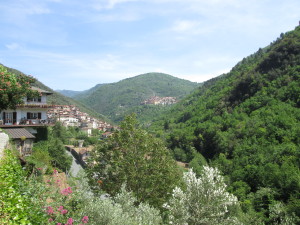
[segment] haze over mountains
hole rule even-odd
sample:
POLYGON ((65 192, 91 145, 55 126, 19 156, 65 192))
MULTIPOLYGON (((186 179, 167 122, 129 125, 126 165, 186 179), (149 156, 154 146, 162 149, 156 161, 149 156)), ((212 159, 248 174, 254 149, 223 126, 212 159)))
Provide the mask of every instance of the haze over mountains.
POLYGON ((87 90, 82 91, 66 90, 55 90, 55 91, 60 93, 65 96, 73 98, 74 97, 77 95, 83 94, 87 92, 91 92, 92 90, 96 89, 101 86, 106 84, 98 84, 93 87, 87 90))

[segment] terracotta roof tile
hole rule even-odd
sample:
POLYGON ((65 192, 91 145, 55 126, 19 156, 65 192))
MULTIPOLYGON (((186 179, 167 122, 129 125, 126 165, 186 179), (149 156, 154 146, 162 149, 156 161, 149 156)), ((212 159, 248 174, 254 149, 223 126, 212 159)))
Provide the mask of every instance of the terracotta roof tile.
POLYGON ((9 138, 15 139, 19 139, 24 136, 29 139, 32 139, 36 137, 30 133, 30 132, 23 128, 4 128, 6 129, 2 129, 11 137, 9 138))

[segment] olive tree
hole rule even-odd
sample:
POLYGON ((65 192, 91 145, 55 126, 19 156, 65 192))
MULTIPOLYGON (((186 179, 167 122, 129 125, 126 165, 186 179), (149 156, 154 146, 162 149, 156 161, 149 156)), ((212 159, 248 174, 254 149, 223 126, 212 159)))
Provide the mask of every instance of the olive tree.
POLYGON ((191 169, 182 176, 186 187, 183 189, 176 187, 173 191, 172 197, 167 204, 163 206, 169 210, 169 224, 183 225, 185 224, 194 225, 235 224, 242 224, 233 216, 231 216, 231 207, 236 206, 238 202, 236 197, 226 191, 226 185, 223 178, 218 170, 218 169, 206 166, 204 166, 198 179, 195 174, 191 169))

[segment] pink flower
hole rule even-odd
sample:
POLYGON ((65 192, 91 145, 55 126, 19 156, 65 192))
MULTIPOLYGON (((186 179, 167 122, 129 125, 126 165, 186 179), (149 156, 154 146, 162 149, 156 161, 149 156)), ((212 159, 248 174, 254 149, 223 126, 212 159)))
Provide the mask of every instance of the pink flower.
POLYGON ((67 222, 67 225, 73 225, 73 221, 74 222, 72 218, 69 218, 67 222))
POLYGON ((54 213, 54 211, 52 207, 50 205, 49 207, 48 205, 47 210, 48 215, 50 215, 54 213))
POLYGON ((67 196, 67 195, 72 193, 72 191, 71 187, 67 187, 69 188, 65 188, 65 189, 61 191, 61 194, 67 196))
POLYGON ((59 206, 58 211, 64 210, 63 209, 64 207, 63 206, 59 206))
POLYGON ((61 223, 57 223, 56 225, 63 225, 61 223))
POLYGON ((48 221, 48 222, 52 222, 53 220, 51 217, 48 221))
POLYGON ((83 224, 84 223, 88 223, 89 218, 87 217, 89 216, 84 216, 82 219, 83 224))
POLYGON ((62 210, 61 211, 62 216, 63 215, 67 213, 69 211, 65 209, 64 209, 62 210))

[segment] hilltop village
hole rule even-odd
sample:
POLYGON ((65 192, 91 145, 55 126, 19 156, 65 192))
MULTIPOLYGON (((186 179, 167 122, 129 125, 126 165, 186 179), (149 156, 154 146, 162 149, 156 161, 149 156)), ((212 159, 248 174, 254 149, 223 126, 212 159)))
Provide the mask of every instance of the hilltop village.
POLYGON ((141 105, 168 105, 175 104, 177 102, 176 97, 164 97, 154 96, 150 98, 142 102, 141 101, 141 105))
POLYGON ((60 121, 64 126, 68 127, 72 126, 73 127, 79 127, 82 131, 86 132, 89 137, 92 133, 92 129, 98 129, 99 131, 108 132, 112 131, 114 127, 110 124, 106 122, 102 121, 90 116, 86 113, 85 112, 81 112, 79 108, 73 105, 54 105, 52 108, 48 109, 47 114, 48 119, 54 121, 60 121))

